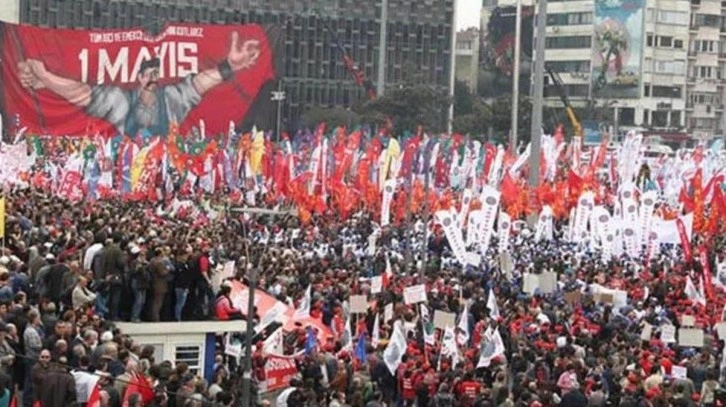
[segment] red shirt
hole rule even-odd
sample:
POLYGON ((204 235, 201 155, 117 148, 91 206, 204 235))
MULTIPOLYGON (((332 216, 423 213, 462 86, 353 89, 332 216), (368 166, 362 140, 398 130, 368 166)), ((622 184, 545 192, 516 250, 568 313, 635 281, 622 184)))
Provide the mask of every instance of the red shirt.
POLYGON ((216 299, 215 305, 215 313, 218 320, 226 321, 230 319, 230 314, 235 314, 241 312, 232 306, 231 300, 225 296, 221 296, 216 299))

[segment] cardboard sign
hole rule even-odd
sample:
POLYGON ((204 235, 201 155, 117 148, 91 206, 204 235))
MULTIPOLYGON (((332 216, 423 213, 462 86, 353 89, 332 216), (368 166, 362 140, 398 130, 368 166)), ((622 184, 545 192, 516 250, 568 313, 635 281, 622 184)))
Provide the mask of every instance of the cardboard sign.
POLYGON ((354 295, 350 297, 350 312, 356 314, 366 313, 368 309, 368 304, 366 295, 354 295))
POLYGON ((672 325, 663 325, 661 328, 661 340, 665 343, 675 343, 675 327, 672 325))
POLYGON ((508 275, 508 274, 512 273, 514 268, 511 256, 508 252, 502 252, 499 256, 499 263, 500 269, 503 273, 508 275))
POLYGON ((382 276, 376 276, 371 278, 371 294, 377 294, 381 292, 382 290, 382 276))
POLYGON ((537 275, 529 273, 524 274, 523 281, 523 293, 531 294, 535 292, 539 285, 539 280, 537 275))
POLYGON ((614 299, 612 294, 606 293, 599 293, 594 296, 596 302, 599 302, 605 304, 613 304, 614 299))
POLYGON ((427 302, 427 299, 425 285, 421 284, 404 288, 404 292, 403 292, 405 304, 409 305, 418 303, 423 302, 427 302))
POLYGON ((388 303, 384 308, 384 322, 387 323, 393 319, 393 303, 388 303))
POLYGON ((641 337, 640 337, 642 341, 650 341, 652 335, 652 331, 653 329, 652 325, 646 323, 641 333, 641 337))
POLYGON ((691 327, 695 326, 695 318, 692 316, 686 315, 682 315, 681 318, 681 325, 685 327, 691 327))
POLYGON ((726 340, 726 322, 720 322, 715 325, 715 329, 717 332, 718 336, 720 340, 726 340))
POLYGON ((538 276, 538 285, 541 293, 545 294, 549 294, 554 293, 557 289, 557 277, 556 273, 552 272, 544 272, 538 276))
POLYGON ((672 375, 674 378, 681 379, 686 379, 687 377, 687 368, 682 366, 675 365, 673 366, 672 367, 672 375))
POLYGON ((567 292, 564 294, 564 298, 567 303, 571 305, 574 305, 580 303, 582 298, 582 293, 579 291, 570 291, 572 292, 567 292))
POLYGON ((434 310, 434 327, 443 330, 449 327, 454 327, 456 324, 455 319, 456 321, 456 314, 443 311, 439 310, 434 310))
POLYGON ((699 329, 687 328, 680 328, 678 331, 678 345, 684 347, 703 347, 704 341, 704 334, 703 330, 699 329))

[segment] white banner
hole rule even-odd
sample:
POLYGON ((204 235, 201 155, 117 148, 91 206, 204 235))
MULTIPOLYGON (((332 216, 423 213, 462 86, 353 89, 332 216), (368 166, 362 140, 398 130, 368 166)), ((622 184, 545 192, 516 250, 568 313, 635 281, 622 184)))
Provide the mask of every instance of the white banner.
POLYGON ((511 217, 504 211, 500 211, 498 219, 498 245, 499 253, 508 252, 509 250, 509 241, 511 226, 511 217))
POLYGON ((623 226, 622 230, 623 240, 630 256, 639 256, 641 247, 637 229, 638 225, 638 215, 636 202, 632 199, 623 199, 623 226))
POLYGON ((542 208, 536 228, 535 233, 535 242, 539 242, 543 238, 546 240, 551 241, 553 238, 553 211, 549 205, 546 205, 542 208))
POLYGON ((480 197, 480 200, 482 204, 483 220, 482 224, 480 225, 481 229, 480 241, 481 247, 481 253, 485 253, 488 249, 491 238, 493 232, 493 228, 500 202, 500 192, 491 186, 485 186, 482 190, 480 197))
POLYGON ((657 192, 654 189, 646 192, 641 196, 639 212, 640 242, 641 245, 646 245, 649 239, 653 221, 653 214, 658 198, 657 192))
POLYGON ((467 224, 466 243, 466 247, 470 247, 474 244, 480 240, 480 236, 483 222, 484 222, 484 212, 481 210, 474 210, 469 213, 467 224))
POLYGON ((594 206, 594 193, 590 191, 582 193, 578 200, 578 204, 575 213, 575 225, 573 235, 573 242, 579 243, 584 241, 588 235, 587 230, 587 225, 590 217, 590 213, 594 206))
POLYGON ((396 183, 395 179, 391 179, 384 182, 383 194, 382 198, 381 211, 381 226, 386 226, 390 224, 390 207, 394 191, 395 191, 396 183))
POLYGON ((497 153, 488 175, 488 185, 498 185, 499 179, 499 173, 501 169, 503 162, 505 150, 500 144, 497 149, 497 153))
POLYGON ((442 226, 447 239, 452 250, 459 263, 463 265, 468 264, 470 260, 474 260, 468 256, 466 250, 461 232, 453 217, 453 210, 447 211, 441 211, 437 211, 435 215, 438 221, 442 226))
POLYGON ((463 191, 461 209, 459 213, 459 229, 463 229, 466 224, 467 215, 469 210, 472 194, 472 190, 468 188, 463 191))

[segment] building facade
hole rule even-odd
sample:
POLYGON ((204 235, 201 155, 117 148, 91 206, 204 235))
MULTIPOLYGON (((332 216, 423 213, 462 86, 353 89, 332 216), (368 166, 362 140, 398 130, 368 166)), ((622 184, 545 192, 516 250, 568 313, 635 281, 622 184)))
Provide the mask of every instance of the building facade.
MULTIPOLYGON (((284 28, 284 66, 278 67, 286 94, 283 110, 283 128, 296 129, 301 116, 308 107, 350 107, 363 102, 366 97, 364 90, 357 86, 344 67, 342 57, 335 47, 332 36, 324 27, 323 18, 337 35, 342 46, 375 84, 377 78, 381 11, 382 0, 360 1, 350 0, 162 0, 153 2, 140 0, 80 0, 71 2, 60 0, 3 0, 0 10, 10 22, 16 14, 18 22, 48 27, 90 29, 144 27, 152 31, 167 22, 182 22, 216 24, 240 24, 249 23, 278 24, 284 28)), ((385 82, 388 87, 404 80, 413 68, 424 75, 432 85, 447 89, 449 82, 453 9, 453 0, 388 0, 388 13, 385 82)))
MULTIPOLYGON (((726 3, 713 0, 645 0, 643 4, 640 67, 634 75, 639 84, 636 97, 606 97, 593 91, 593 62, 596 58, 596 19, 595 0, 548 0, 547 23, 545 44, 547 66, 558 73, 572 104, 587 116, 589 109, 609 112, 606 117, 619 126, 620 130, 637 129, 678 139, 687 134, 693 139, 700 140, 723 136, 726 125, 724 106, 726 85, 726 3)), ((483 0, 482 23, 483 31, 494 7, 513 6, 514 0, 483 0)), ((561 106, 558 94, 549 78, 545 78, 545 104, 552 106, 561 106)))
POLYGON ((473 27, 457 32, 456 40, 456 51, 455 76, 456 80, 460 81, 466 84, 472 94, 476 94, 478 82, 480 33, 479 29, 473 27))

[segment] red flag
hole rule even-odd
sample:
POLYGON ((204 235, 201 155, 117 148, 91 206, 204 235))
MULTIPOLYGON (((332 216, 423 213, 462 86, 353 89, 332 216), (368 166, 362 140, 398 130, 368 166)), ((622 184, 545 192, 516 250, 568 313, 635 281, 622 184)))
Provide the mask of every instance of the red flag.
POLYGON ((692 254, 690 244, 685 228, 685 226, 681 218, 676 219, 676 224, 678 231, 685 259, 689 263, 692 259, 692 254))
POLYGON ((132 395, 137 393, 140 394, 144 405, 151 402, 154 398, 154 392, 153 388, 146 378, 138 373, 134 373, 125 391, 122 405, 128 405, 129 399, 132 395))
POLYGON ((704 288, 706 292, 706 298, 712 300, 714 297, 714 295, 712 279, 712 275, 708 259, 708 255, 706 247, 702 244, 699 248, 699 259, 702 266, 703 271, 704 283, 704 288))

